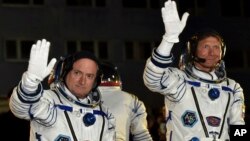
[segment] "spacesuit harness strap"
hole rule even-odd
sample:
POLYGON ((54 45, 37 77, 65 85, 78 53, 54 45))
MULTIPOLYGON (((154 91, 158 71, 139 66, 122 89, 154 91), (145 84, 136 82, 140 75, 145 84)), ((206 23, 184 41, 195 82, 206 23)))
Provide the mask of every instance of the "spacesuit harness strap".
MULTIPOLYGON (((66 118, 71 132, 74 139, 74 141, 78 141, 76 136, 71 122, 67 112, 65 109, 64 112, 66 118)), ((59 96, 57 92, 54 91, 61 103, 63 104, 62 101, 59 96)))
POLYGON ((74 110, 74 108, 70 106, 58 104, 55 105, 55 106, 62 110, 70 112, 74 112, 79 114, 86 113, 91 113, 95 115, 99 115, 107 117, 107 114, 102 111, 98 110, 86 110, 84 109, 74 110))
MULTIPOLYGON (((95 116, 93 115, 98 115, 102 116, 103 123, 102 126, 100 136, 100 141, 102 140, 102 138, 104 130, 105 121, 105 117, 108 118, 108 115, 104 112, 102 110, 102 106, 100 105, 99 104, 100 110, 94 110, 88 106, 87 105, 86 109, 82 109, 74 110, 75 109, 71 106, 64 105, 59 95, 56 91, 54 91, 58 98, 61 104, 56 104, 55 106, 61 110, 63 110, 69 126, 71 132, 74 139, 74 141, 78 141, 75 134, 73 127, 68 114, 67 112, 71 112, 76 113, 79 117, 81 113, 82 114, 86 114, 83 117, 83 122, 85 126, 90 126, 94 124, 96 120, 95 116)), ((84 107, 86 106, 81 105, 84 107)))
POLYGON ((195 103, 199 116, 199 118, 200 118, 203 129, 206 136, 207 137, 209 137, 209 135, 204 121, 203 116, 201 112, 199 104, 194 90, 194 87, 191 87, 192 93, 195 103))
MULTIPOLYGON (((198 114, 199 114, 199 118, 200 118, 203 129, 205 134, 208 139, 209 136, 208 131, 205 124, 202 113, 201 112, 198 100, 196 96, 195 89, 194 91, 194 86, 196 87, 200 87, 201 85, 201 83, 200 82, 188 81, 187 80, 188 84, 193 85, 191 88, 192 94, 194 99, 198 114)), ((220 133, 218 137, 218 139, 220 138, 222 134, 225 121, 227 112, 228 110, 229 105, 231 97, 230 93, 229 95, 228 93, 228 99, 225 111, 223 117, 222 125, 221 126, 220 133)), ((232 89, 228 88, 230 87, 222 86, 221 89, 225 91, 229 91, 232 92, 232 89)), ((229 85, 229 81, 227 81, 227 85, 229 85)))
MULTIPOLYGON (((226 86, 217 86, 217 84, 207 84, 199 82, 186 80, 187 83, 195 87, 205 87, 209 88, 216 87, 224 91, 230 92, 234 92, 230 87, 226 86)), ((227 81, 227 85, 229 85, 229 81, 227 81)))

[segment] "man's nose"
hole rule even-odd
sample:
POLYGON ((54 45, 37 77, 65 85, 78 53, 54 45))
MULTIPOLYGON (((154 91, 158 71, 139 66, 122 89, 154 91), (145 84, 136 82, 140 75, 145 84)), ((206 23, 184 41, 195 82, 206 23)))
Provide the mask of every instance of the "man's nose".
POLYGON ((213 47, 209 47, 209 53, 210 55, 214 55, 215 49, 213 47))
POLYGON ((86 76, 84 75, 83 74, 80 78, 80 80, 79 80, 81 84, 85 84, 86 80, 86 76))

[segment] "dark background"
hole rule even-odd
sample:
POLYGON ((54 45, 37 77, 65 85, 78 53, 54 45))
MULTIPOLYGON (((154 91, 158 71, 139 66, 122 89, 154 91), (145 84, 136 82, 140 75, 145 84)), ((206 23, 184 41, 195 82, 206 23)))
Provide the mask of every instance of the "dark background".
MULTIPOLYGON (((107 55, 104 59, 99 57, 106 51, 94 53, 102 60, 107 60, 116 64, 119 68, 123 82, 123 89, 136 95, 143 101, 148 109, 160 108, 163 104, 164 97, 157 93, 152 93, 144 86, 142 78, 143 71, 146 60, 150 55, 151 49, 158 46, 165 31, 160 10, 165 1, 161 0, 108 0, 104 1, 94 0, 90 0, 85 3, 78 0, 2 0, 0 3, 0 15, 1 19, 0 26, 0 79, 0 96, 4 97, 10 88, 18 84, 21 78, 23 72, 27 69, 29 50, 23 51, 27 58, 15 59, 9 58, 7 51, 17 52, 17 56, 20 51, 15 50, 11 50, 6 41, 14 41, 19 48, 20 41, 27 40, 35 41, 39 39, 45 38, 52 42, 51 49, 50 58, 55 57, 59 59, 60 56, 68 53, 66 48, 68 40, 89 40, 94 41, 99 40, 108 42, 107 55), (132 47, 132 52, 127 52, 126 45, 123 44, 128 41, 131 42, 143 42, 152 43, 150 50, 147 48, 135 51, 137 47, 132 47), (136 55, 142 52, 145 52, 143 56, 136 55), (130 58, 130 53, 136 54, 130 58)), ((185 46, 187 39, 196 31, 204 27, 211 27, 218 31, 224 38, 227 47, 225 59, 228 77, 232 78, 239 82, 244 90, 245 95, 247 115, 249 114, 249 98, 250 86, 248 82, 250 79, 250 47, 249 43, 250 37, 250 5, 248 0, 239 0, 231 2, 226 0, 176 0, 180 16, 187 10, 190 14, 186 27, 180 36, 180 42, 174 46, 173 51, 175 58, 173 65, 177 65, 178 57, 185 46)))

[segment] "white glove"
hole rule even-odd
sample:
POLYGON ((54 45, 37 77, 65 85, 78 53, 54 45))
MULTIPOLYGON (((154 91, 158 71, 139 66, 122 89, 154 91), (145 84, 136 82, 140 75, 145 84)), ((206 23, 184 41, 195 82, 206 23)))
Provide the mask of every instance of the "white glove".
POLYGON ((30 58, 27 72, 25 73, 24 74, 22 78, 22 84, 23 88, 27 90, 32 92, 36 90, 39 83, 46 77, 47 77, 53 68, 56 62, 56 59, 54 58, 51 60, 49 64, 48 63, 48 57, 50 45, 50 42, 49 42, 44 39, 41 40, 38 40, 36 44, 33 44, 31 50, 30 54, 30 58))
POLYGON ((171 43, 175 43, 179 42, 179 35, 183 30, 186 25, 186 22, 189 15, 189 13, 185 12, 182 17, 181 21, 180 21, 176 5, 175 1, 168 0, 164 5, 166 6, 161 9, 163 21, 165 26, 165 35, 163 37, 164 40, 171 43))

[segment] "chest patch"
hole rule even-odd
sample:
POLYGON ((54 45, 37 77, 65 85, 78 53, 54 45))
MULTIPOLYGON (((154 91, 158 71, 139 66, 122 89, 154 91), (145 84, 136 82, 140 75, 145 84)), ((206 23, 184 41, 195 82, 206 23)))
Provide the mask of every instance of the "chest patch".
POLYGON ((184 126, 189 127, 193 127, 198 120, 196 113, 192 111, 185 111, 182 116, 181 118, 183 119, 181 119, 184 126))
POLYGON ((218 127, 220 125, 221 119, 218 117, 213 116, 210 116, 206 117, 206 118, 208 125, 215 127, 218 127))
POLYGON ((64 135, 60 135, 54 140, 57 141, 71 141, 70 137, 64 135))

